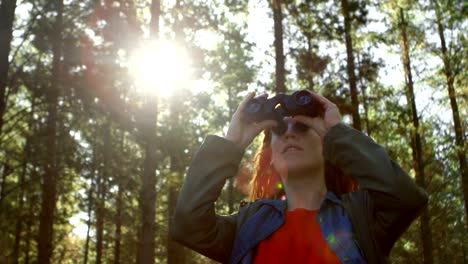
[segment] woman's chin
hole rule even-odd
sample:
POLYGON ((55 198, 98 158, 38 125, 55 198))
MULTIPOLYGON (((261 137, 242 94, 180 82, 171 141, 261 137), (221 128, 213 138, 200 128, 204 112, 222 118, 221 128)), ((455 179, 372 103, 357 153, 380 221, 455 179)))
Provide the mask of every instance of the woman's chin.
POLYGON ((285 153, 274 160, 273 164, 276 171, 282 178, 287 177, 291 174, 298 175, 304 174, 309 175, 315 171, 323 169, 324 167, 323 156, 315 157, 311 157, 312 155, 305 155, 297 150, 297 154, 292 151, 289 153, 285 153))
POLYGON ((308 175, 312 172, 323 168, 323 163, 310 162, 310 160, 287 159, 286 159, 286 163, 287 169, 288 174, 293 175, 307 174, 308 175))

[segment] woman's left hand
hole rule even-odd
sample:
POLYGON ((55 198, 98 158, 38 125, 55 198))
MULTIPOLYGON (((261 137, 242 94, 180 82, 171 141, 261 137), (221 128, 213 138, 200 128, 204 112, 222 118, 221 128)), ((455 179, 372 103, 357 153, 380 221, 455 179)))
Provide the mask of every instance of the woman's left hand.
POLYGON ((341 115, 337 106, 324 97, 316 93, 312 92, 311 93, 317 103, 319 103, 323 111, 323 116, 311 118, 311 117, 301 115, 295 116, 291 119, 295 122, 301 122, 315 130, 322 140, 323 140, 326 134, 330 128, 342 121, 341 115))

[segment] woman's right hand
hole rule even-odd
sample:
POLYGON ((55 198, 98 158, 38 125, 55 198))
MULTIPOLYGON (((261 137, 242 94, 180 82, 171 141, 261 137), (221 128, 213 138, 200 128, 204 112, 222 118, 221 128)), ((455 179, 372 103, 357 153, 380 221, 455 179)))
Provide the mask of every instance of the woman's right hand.
MULTIPOLYGON (((248 147, 256 136, 265 129, 273 127, 277 125, 277 122, 273 120, 267 120, 257 123, 250 123, 246 122, 244 117, 246 108, 249 100, 255 97, 255 93, 250 92, 245 100, 241 103, 236 111, 233 115, 227 132, 225 136, 225 139, 229 140, 236 144, 244 149, 248 147)), ((263 94, 263 96, 267 97, 267 94, 263 94)))

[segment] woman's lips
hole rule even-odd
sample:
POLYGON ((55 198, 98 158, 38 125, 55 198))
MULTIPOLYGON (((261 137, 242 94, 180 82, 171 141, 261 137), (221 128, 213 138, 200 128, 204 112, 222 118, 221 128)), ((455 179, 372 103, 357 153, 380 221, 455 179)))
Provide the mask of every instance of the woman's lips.
POLYGON ((290 152, 295 151, 303 151, 303 150, 300 146, 293 144, 290 144, 286 145, 283 149, 282 153, 290 152))

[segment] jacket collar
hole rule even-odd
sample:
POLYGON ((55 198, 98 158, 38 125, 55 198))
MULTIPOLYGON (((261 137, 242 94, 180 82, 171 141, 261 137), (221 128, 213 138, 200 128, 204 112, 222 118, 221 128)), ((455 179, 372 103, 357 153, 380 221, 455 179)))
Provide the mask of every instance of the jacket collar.
POLYGON ((281 212, 284 212, 287 208, 287 200, 285 199, 262 199, 260 200, 259 201, 260 205, 269 205, 281 212))
MULTIPOLYGON (((265 205, 264 204, 272 206, 272 207, 281 212, 283 212, 287 210, 287 197, 284 199, 262 199, 258 201, 261 205, 265 205)), ((337 197, 333 192, 329 191, 326 194, 326 195, 321 203, 320 208, 323 208, 327 203, 331 202, 335 203, 339 205, 342 205, 342 200, 337 197)))
POLYGON ((321 209, 324 204, 325 203, 329 201, 333 202, 339 205, 342 205, 342 200, 337 197, 333 192, 329 191, 326 195, 323 201, 322 200, 321 209))

